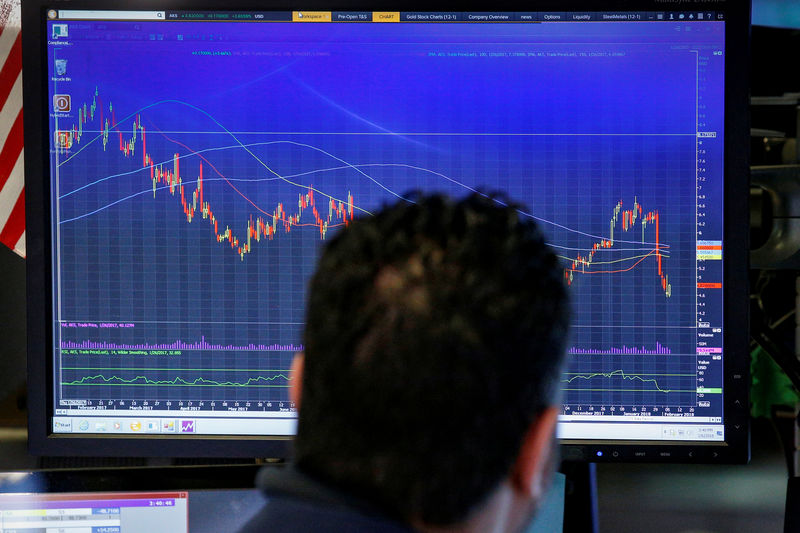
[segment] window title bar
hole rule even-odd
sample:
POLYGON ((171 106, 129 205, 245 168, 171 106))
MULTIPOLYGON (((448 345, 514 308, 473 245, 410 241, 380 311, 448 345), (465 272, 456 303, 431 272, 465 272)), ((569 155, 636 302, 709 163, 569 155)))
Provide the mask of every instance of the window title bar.
POLYGON ((684 22, 724 20, 724 13, 709 11, 653 12, 478 12, 386 12, 360 11, 169 11, 73 10, 50 10, 47 17, 52 20, 137 20, 160 21, 239 21, 262 22, 538 22, 586 22, 655 21, 684 22))

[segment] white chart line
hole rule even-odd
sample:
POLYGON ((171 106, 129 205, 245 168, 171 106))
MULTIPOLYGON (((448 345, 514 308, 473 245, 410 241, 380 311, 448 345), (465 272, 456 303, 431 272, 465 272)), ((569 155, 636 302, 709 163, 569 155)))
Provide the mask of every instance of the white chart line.
MULTIPOLYGON (((697 133, 597 133, 587 132, 583 133, 561 132, 548 133, 502 132, 385 132, 312 132, 302 131, 296 132, 274 131, 231 131, 230 134, 241 135, 333 135, 376 136, 497 136, 545 137, 550 136, 569 136, 573 137, 594 136, 625 136, 648 137, 673 137, 684 136, 695 137, 697 133)), ((218 131, 165 130, 159 132, 166 134, 189 134, 193 135, 206 134, 229 135, 228 132, 218 131)), ((83 133, 90 133, 101 134, 103 130, 91 130, 85 129, 83 133)))

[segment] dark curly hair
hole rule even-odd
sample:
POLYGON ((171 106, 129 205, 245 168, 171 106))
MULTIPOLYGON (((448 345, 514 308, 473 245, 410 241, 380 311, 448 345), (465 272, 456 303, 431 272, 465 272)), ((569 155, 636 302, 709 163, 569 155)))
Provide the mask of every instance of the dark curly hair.
POLYGON ((416 196, 387 207, 375 216, 357 220, 327 244, 310 286, 305 337, 305 372, 295 451, 297 466, 372 500, 401 520, 440 525, 458 523, 510 472, 527 429, 543 408, 555 404, 568 327, 569 306, 561 267, 532 220, 521 216, 519 207, 477 193, 457 202, 438 195, 416 196))

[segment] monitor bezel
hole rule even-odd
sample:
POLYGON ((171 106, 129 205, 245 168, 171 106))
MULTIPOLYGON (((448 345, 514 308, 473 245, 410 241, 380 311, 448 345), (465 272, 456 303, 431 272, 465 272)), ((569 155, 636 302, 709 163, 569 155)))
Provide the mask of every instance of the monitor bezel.
POLYGON ((101 493, 173 491, 187 491, 209 489, 245 489, 256 488, 256 480, 259 471, 264 468, 285 468, 284 462, 269 465, 253 464, 160 466, 152 466, 54 469, 18 472, 14 475, 0 480, 0 494, 17 494, 21 493, 36 494, 97 492, 101 493))
MULTIPOLYGON (((201 10, 221 7, 205 0, 126 0, 122 1, 88 0, 27 0, 22 3, 22 24, 26 194, 29 450, 34 455, 72 456, 185 457, 289 457, 291 438, 268 436, 183 436, 179 438, 150 435, 136 438, 115 435, 86 437, 72 434, 54 434, 49 426, 53 415, 53 396, 51 250, 49 173, 44 164, 48 143, 46 57, 44 53, 46 9, 182 9, 201 10)), ((748 94, 750 19, 750 3, 733 0, 703 1, 693 2, 689 11, 709 10, 724 14, 726 24, 724 192, 724 343, 725 347, 724 406, 725 441, 721 442, 631 441, 561 441, 562 457, 566 460, 598 462, 602 461, 738 463, 749 461, 748 240, 749 135, 748 94)), ((452 11, 452 7, 436 3, 347 0, 334 3, 318 0, 290 3, 285 1, 255 2, 248 0, 227 0, 224 10, 319 10, 452 11)), ((590 1, 541 1, 534 5, 502 0, 488 6, 493 11, 598 11, 677 11, 686 6, 650 0, 606 0, 602 6, 590 1)), ((458 11, 487 11, 487 4, 469 0, 458 11)))

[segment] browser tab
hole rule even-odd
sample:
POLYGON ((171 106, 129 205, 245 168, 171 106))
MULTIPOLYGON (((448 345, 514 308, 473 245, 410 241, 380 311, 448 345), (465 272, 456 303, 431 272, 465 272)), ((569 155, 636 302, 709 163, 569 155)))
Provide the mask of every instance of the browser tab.
POLYGON ((464 20, 474 22, 478 22, 482 21, 487 22, 509 22, 514 20, 514 13, 490 12, 476 12, 474 13, 470 12, 465 14, 464 20))
POLYGON ((400 12, 400 20, 406 22, 454 22, 463 20, 462 13, 458 12, 400 12))
POLYGON ((292 22, 331 22, 333 13, 324 11, 294 11, 292 14, 292 22))
POLYGON ((580 22, 587 21, 593 21, 597 20, 597 13, 585 12, 587 13, 567 13, 567 20, 570 21, 580 22))
POLYGON ((540 20, 538 12, 516 12, 515 15, 515 20, 519 21, 530 22, 536 22, 540 20))
POLYGON ((400 12, 372 12, 372 22, 400 22, 400 12))
POLYGON ((605 13, 600 13, 597 20, 604 21, 636 21, 645 20, 642 12, 607 12, 605 13))
POLYGON ((546 22, 555 21, 566 21, 567 19, 566 14, 562 12, 545 12, 539 14, 539 20, 546 22))
POLYGON ((333 22, 370 22, 372 18, 371 12, 365 11, 348 11, 346 12, 333 12, 332 17, 333 22))

